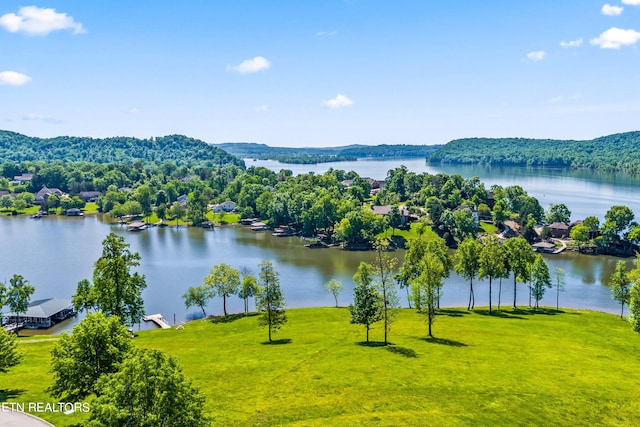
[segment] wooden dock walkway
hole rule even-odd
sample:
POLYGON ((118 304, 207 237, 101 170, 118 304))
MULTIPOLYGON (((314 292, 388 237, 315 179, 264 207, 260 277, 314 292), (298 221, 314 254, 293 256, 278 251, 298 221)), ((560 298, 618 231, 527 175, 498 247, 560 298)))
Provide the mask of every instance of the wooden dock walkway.
POLYGON ((4 325, 3 327, 7 332, 12 333, 17 333, 19 330, 24 328, 24 323, 20 322, 22 323, 15 323, 4 325))
POLYGON ((162 314, 154 314, 152 315, 144 316, 143 319, 146 322, 151 321, 163 329, 170 329, 171 327, 169 323, 163 318, 162 314))

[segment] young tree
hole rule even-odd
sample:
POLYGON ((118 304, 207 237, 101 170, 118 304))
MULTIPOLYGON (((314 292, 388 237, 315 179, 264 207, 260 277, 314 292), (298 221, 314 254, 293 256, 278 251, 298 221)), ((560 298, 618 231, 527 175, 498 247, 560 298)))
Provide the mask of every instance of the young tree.
POLYGON ((53 383, 47 390, 55 397, 63 397, 67 399, 82 399, 97 391, 96 384, 99 378, 106 374, 112 374, 118 371, 118 366, 125 358, 131 349, 130 337, 127 329, 118 318, 113 316, 107 317, 101 312, 87 314, 87 317, 74 327, 72 334, 63 333, 51 351, 52 361, 51 369, 54 379, 53 383))
POLYGON ((534 260, 534 255, 530 246, 524 238, 519 237, 515 238, 507 239, 503 246, 505 252, 508 268, 513 273, 514 287, 514 294, 513 309, 517 310, 517 281, 525 282, 528 280, 529 266, 534 260))
POLYGON ((186 207, 175 201, 169 210, 170 215, 175 219, 176 223, 176 227, 179 227, 179 221, 183 218, 184 218, 187 212, 187 211, 186 207))
POLYGON ((535 309, 539 308, 539 302, 542 298, 546 290, 551 288, 552 284, 548 266, 546 262, 540 254, 536 255, 531 269, 532 291, 533 296, 535 299, 535 309))
POLYGON ((412 280, 412 294, 416 309, 427 317, 428 325, 428 336, 433 338, 432 327, 435 317, 436 304, 440 288, 442 287, 442 282, 445 275, 445 267, 439 257, 433 253, 426 253, 419 266, 420 274, 418 277, 412 280))
POLYGON ((397 206, 393 206, 390 210, 387 218, 388 218, 389 225, 392 229, 392 236, 396 235, 395 234, 395 229, 399 227, 402 223, 402 217, 399 209, 397 206))
POLYGON ((374 286, 374 274, 372 266, 362 261, 353 277, 355 283, 353 304, 348 307, 352 316, 351 323, 364 325, 366 329, 366 342, 369 342, 369 332, 372 324, 381 320, 383 316, 383 309, 382 298, 374 286))
POLYGON ((212 295, 209 289, 203 285, 199 285, 201 286, 189 287, 183 297, 187 309, 193 306, 199 306, 203 313, 203 317, 206 318, 207 316, 205 311, 205 307, 212 295))
POLYGON ((259 292, 259 288, 257 280, 255 276, 249 275, 245 275, 242 280, 242 283, 240 291, 237 295, 244 300, 244 312, 248 314, 249 308, 249 298, 257 296, 259 292))
POLYGON ((342 284, 338 281, 334 279, 333 279, 324 284, 325 290, 334 296, 336 308, 338 307, 338 297, 343 288, 342 284))
POLYGON ((480 254, 480 267, 478 275, 479 279, 487 277, 489 278, 489 312, 492 313, 492 280, 495 278, 504 276, 505 264, 505 255, 498 239, 496 236, 490 236, 485 239, 483 248, 480 254))
POLYGON ((279 282, 278 274, 270 261, 262 261, 259 265, 259 283, 261 287, 261 293, 256 302, 257 308, 261 313, 258 319, 259 325, 268 327, 269 342, 272 342, 272 333, 278 329, 288 321, 284 307, 286 306, 279 282))
POLYGON ((18 364, 21 360, 22 356, 18 349, 18 343, 15 335, 6 331, 4 328, 0 327, 0 373, 4 373, 9 368, 18 364))
POLYGON ((224 315, 227 316, 226 301, 227 297, 238 293, 240 285, 240 271, 224 263, 220 264, 216 265, 204 279, 204 285, 210 290, 212 294, 223 298, 223 307, 224 315))
POLYGON ((467 238, 459 245, 455 255, 456 259, 455 270, 459 275, 470 281, 470 291, 468 309, 474 308, 475 302, 473 287, 473 280, 478 274, 480 267, 480 256, 482 249, 482 245, 476 238, 467 238))
POLYGON ((628 319, 631 324, 634 331, 640 333, 640 281, 634 280, 630 290, 629 307, 629 314, 628 319))
MULTIPOLYGON (((31 297, 31 295, 35 292, 35 288, 21 275, 15 274, 10 280, 10 286, 6 293, 6 303, 12 311, 17 316, 17 323, 20 323, 20 314, 25 313, 28 309, 31 297)), ((16 329, 16 333, 19 333, 19 329, 16 329)))
POLYGON ((144 303, 142 297, 142 292, 146 287, 145 276, 137 273, 131 273, 130 269, 139 265, 140 256, 137 252, 133 253, 129 251, 129 244, 124 243, 124 238, 111 232, 102 242, 103 246, 102 255, 94 264, 93 283, 87 290, 87 282, 80 282, 73 298, 79 304, 84 301, 85 306, 88 294, 91 305, 108 316, 116 316, 124 323, 130 325, 137 323, 144 314, 144 303))
POLYGON ((89 424, 103 426, 136 427, 154 427, 158 426, 177 427, 202 427, 210 425, 210 419, 205 415, 204 408, 205 397, 185 377, 175 358, 169 357, 157 350, 137 350, 123 361, 118 372, 102 378, 97 384, 99 397, 93 401, 89 424))
POLYGON ((560 292, 563 292, 565 288, 565 271, 561 268, 556 268, 555 271, 556 294, 556 310, 559 310, 559 296, 560 292))
POLYGON ((610 277, 610 285, 613 299, 617 301, 621 304, 621 311, 620 318, 623 319, 624 305, 629 303, 631 282, 626 271, 626 263, 622 261, 617 262, 615 272, 610 277))
POLYGON ((384 339, 385 346, 388 344, 388 333, 395 314, 395 309, 399 306, 395 283, 393 279, 393 271, 396 265, 396 260, 389 257, 386 253, 388 246, 388 240, 377 240, 374 246, 376 251, 376 256, 373 266, 373 270, 376 277, 376 283, 379 292, 382 297, 383 311, 384 339))

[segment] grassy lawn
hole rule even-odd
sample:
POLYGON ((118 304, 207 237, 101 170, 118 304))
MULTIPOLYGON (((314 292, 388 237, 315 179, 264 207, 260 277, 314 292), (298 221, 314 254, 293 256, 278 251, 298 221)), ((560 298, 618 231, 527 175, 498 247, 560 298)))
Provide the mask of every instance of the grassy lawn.
POLYGON ((206 215, 206 220, 212 221, 216 224, 231 224, 240 222, 240 214, 222 212, 218 213, 213 213, 212 211, 208 211, 206 215))
POLYGON ((84 208, 83 207, 83 212, 86 214, 93 214, 98 212, 98 207, 97 203, 93 202, 87 202, 84 208))
POLYGON ((480 227, 482 231, 488 234, 494 234, 498 232, 498 229, 494 224, 485 222, 480 222, 480 227))
MULTIPOLYGON (((640 336, 632 331, 627 323, 612 315, 595 312, 567 310, 505 311, 489 315, 482 308, 471 312, 461 309, 442 310, 434 325, 435 340, 425 340, 427 329, 423 317, 408 309, 400 310, 390 333, 391 347, 381 346, 382 332, 378 324, 371 334, 372 344, 364 345, 364 327, 349 324, 350 315, 346 308, 288 309, 289 323, 275 335, 276 344, 266 344, 268 331, 257 326, 256 317, 250 316, 223 323, 197 321, 186 324, 184 330, 158 330, 141 332, 135 341, 139 347, 160 349, 178 358, 186 373, 207 397, 207 409, 215 418, 215 425, 292 425, 297 426, 356 425, 532 425, 634 425, 640 415, 640 395, 637 391, 637 365, 640 352, 640 336)), ((25 356, 23 363, 0 376, 0 389, 11 389, 9 396, 0 394, 0 402, 54 401, 42 390, 50 383, 49 352, 55 342, 24 338, 20 344, 25 356)), ((58 426, 82 423, 82 415, 46 414, 46 418, 58 426)))
MULTIPOLYGON (((393 234, 393 236, 397 238, 404 238, 406 242, 411 239, 419 238, 418 227, 421 224, 415 223, 410 223, 410 230, 405 230, 388 228, 376 237, 384 237, 391 238, 393 234)), ((430 240, 438 236, 431 228, 427 226, 424 231, 424 235, 427 240, 430 240)))

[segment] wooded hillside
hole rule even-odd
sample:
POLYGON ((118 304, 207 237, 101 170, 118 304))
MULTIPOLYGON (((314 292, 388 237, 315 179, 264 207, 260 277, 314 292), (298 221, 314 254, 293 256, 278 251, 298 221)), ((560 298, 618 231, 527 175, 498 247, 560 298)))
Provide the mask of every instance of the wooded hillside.
POLYGON ((142 139, 127 137, 96 138, 63 136, 52 138, 43 138, 31 137, 8 131, 0 131, 0 159, 7 162, 38 161, 65 161, 69 162, 82 161, 94 163, 120 163, 141 160, 145 162, 161 163, 165 161, 172 161, 179 165, 194 162, 208 161, 218 165, 230 163, 242 166, 244 161, 218 148, 199 140, 180 135, 172 135, 147 139, 142 139))
POLYGON ((434 163, 491 164, 498 165, 539 166, 581 168, 593 169, 608 172, 623 172, 635 175, 640 174, 640 131, 605 136, 591 140, 561 140, 514 138, 470 138, 454 140, 427 156, 427 161, 434 163))

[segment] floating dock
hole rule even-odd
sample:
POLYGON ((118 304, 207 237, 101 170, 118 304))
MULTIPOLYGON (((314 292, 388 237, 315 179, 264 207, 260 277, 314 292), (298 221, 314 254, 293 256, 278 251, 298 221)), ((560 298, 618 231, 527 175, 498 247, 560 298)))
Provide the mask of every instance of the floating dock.
POLYGON ((170 329, 171 327, 169 323, 163 318, 162 314, 154 314, 152 315, 144 316, 143 319, 146 322, 151 321, 163 329, 170 329))

